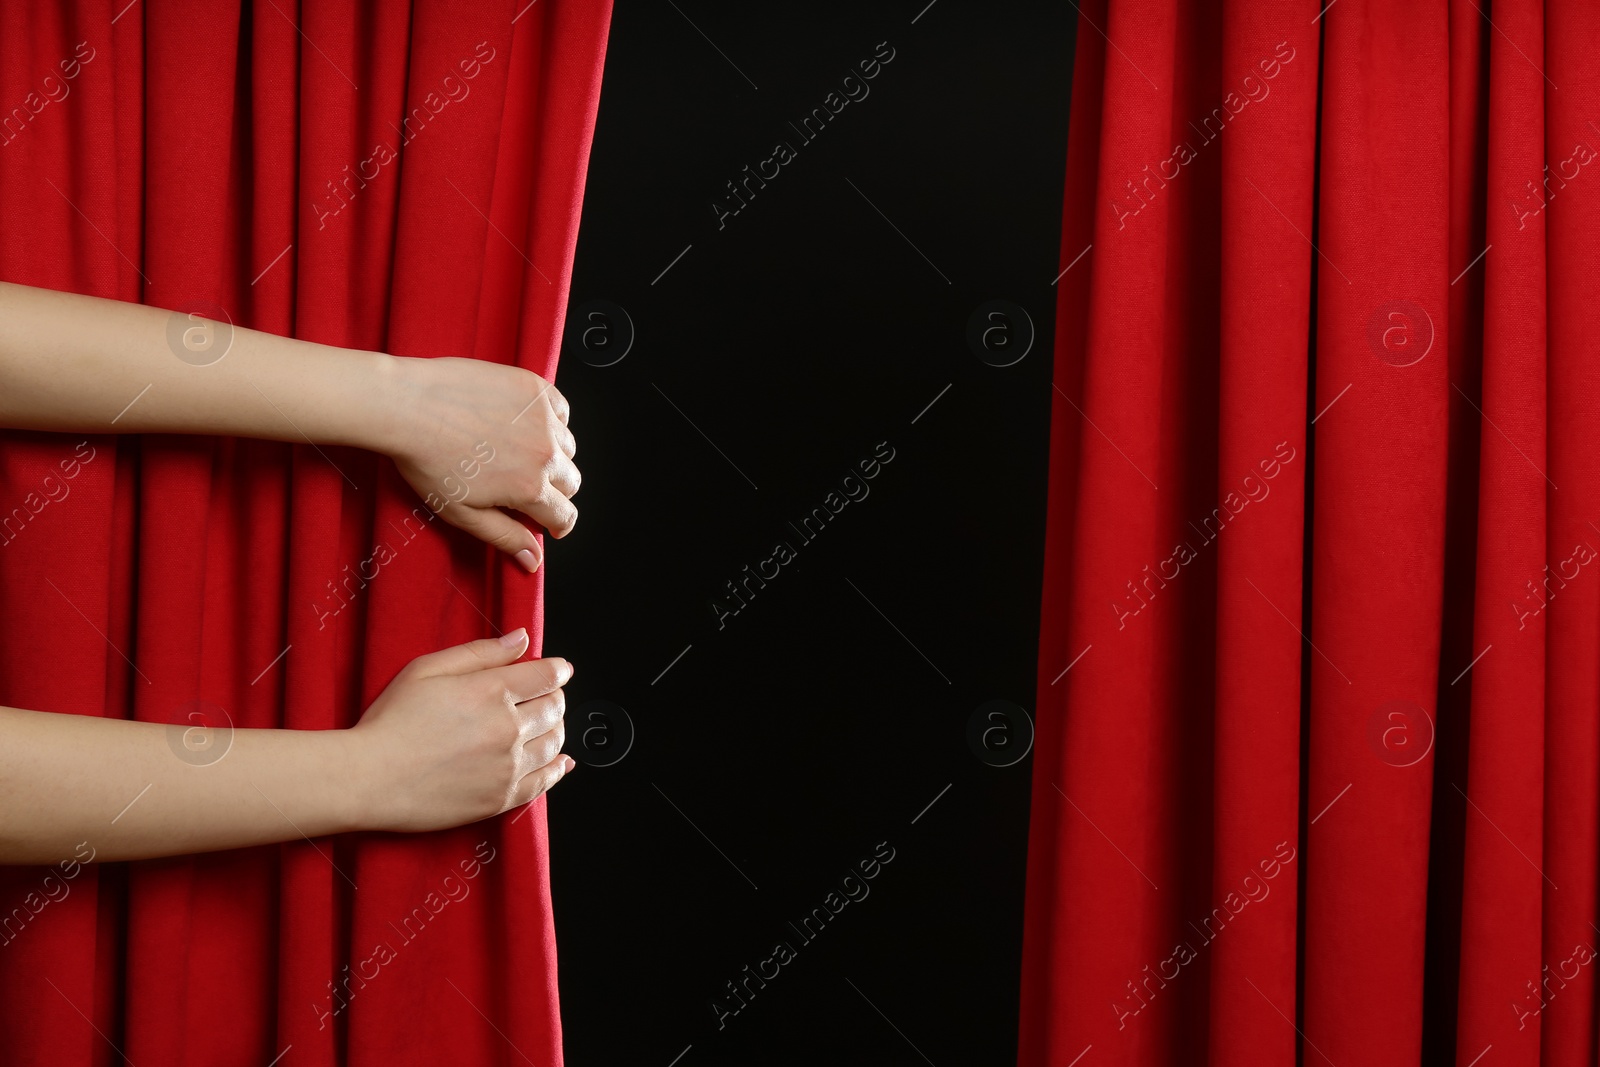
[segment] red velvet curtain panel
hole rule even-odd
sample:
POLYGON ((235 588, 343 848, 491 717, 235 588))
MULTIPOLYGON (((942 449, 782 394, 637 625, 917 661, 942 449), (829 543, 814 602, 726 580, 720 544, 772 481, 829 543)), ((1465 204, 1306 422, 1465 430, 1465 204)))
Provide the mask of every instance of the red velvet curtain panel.
POLYGON ((1022 1064, 1593 1064, 1596 1059, 1596 878, 1600 855, 1600 365, 1591 308, 1600 265, 1599 8, 1582 0, 1220 0, 1082 0, 1063 227, 1060 293, 1020 1043, 1022 1064))
MULTIPOLYGON (((610 13, 608 2, 220 3, 111 0, 100 4, 0 6, 0 278, 227 317, 237 324, 344 346, 510 362, 553 377, 610 13)), ((321 729, 349 725, 409 658, 472 638, 528 624, 538 649, 542 583, 428 514, 385 459, 355 450, 212 438, 127 438, 6 433, 0 455, 0 702, 21 707, 176 723, 321 729)), ((151 862, 91 866, 93 837, 58 867, 0 870, 0 1063, 318 1064, 562 1062, 543 798, 523 812, 450 832, 418 836, 363 835, 151 862)))

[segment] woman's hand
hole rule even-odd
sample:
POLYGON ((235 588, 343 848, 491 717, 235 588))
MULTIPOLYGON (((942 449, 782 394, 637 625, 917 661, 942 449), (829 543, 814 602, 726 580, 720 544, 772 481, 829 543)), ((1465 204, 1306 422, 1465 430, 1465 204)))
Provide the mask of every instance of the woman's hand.
POLYGON ((438 516, 510 555, 530 573, 542 562, 542 551, 531 529, 501 508, 508 508, 526 515, 559 539, 571 531, 578 515, 570 500, 582 481, 573 460, 577 444, 567 424, 571 407, 555 386, 527 370, 473 359, 444 357, 396 359, 400 395, 388 449, 401 474, 438 516))
POLYGON ((397 831, 420 831, 448 828, 476 821, 527 803, 554 786, 575 763, 559 752, 564 742, 565 699, 561 688, 574 673, 571 664, 559 657, 517 662, 527 646, 527 631, 520 629, 496 639, 478 640, 419 657, 404 667, 347 735, 359 789, 366 798, 364 828, 397 831))

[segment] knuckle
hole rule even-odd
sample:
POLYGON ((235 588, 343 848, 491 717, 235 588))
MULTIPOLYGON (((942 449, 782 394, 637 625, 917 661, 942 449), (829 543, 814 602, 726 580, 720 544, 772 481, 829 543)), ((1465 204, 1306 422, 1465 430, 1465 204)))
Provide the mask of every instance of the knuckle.
POLYGON ((528 722, 529 740, 534 740, 549 731, 560 720, 560 716, 554 711, 554 705, 548 697, 542 697, 532 707, 528 722))
POLYGON ((539 697, 525 705, 526 711, 527 740, 534 740, 548 730, 550 725, 550 718, 548 697, 539 697))
POLYGON ((559 709, 552 705, 546 711, 542 717, 541 726, 545 733, 559 729, 564 729, 564 718, 559 709))
POLYGON ((563 661, 551 658, 540 661, 539 682, 546 694, 559 691, 563 680, 563 661))

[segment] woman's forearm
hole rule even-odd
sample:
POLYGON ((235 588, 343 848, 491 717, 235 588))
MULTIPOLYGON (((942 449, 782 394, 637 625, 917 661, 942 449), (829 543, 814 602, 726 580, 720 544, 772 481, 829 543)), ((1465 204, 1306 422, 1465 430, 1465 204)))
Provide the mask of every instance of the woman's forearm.
POLYGON ((563 754, 565 691, 573 666, 563 659, 522 660, 530 639, 523 627, 497 638, 480 639, 419 657, 406 664, 352 728, 331 730, 253 729, 151 723, 0 707, 0 865, 143 859, 304 839, 353 830, 412 832, 460 826, 528 803, 558 782, 575 764, 563 754))
POLYGON ((85 842, 96 860, 148 858, 307 838, 362 828, 369 821, 356 761, 351 758, 350 732, 223 728, 200 733, 189 727, 0 708, 0 863, 54 863, 74 856, 85 842))
POLYGON ((508 512, 524 514, 559 539, 572 530, 578 514, 570 499, 580 485, 567 401, 553 385, 530 371, 491 360, 440 356, 408 357, 323 345, 240 328, 196 315, 0 282, 0 427, 81 433, 150 432, 208 434, 359 447, 387 455, 431 511, 512 557, 529 572, 540 566, 543 551, 533 531, 508 512))
POLYGON ((196 315, 0 282, 0 426, 71 432, 165 432, 225 435, 354 446, 389 452, 401 390, 396 358, 380 353, 338 348, 236 327, 196 315))

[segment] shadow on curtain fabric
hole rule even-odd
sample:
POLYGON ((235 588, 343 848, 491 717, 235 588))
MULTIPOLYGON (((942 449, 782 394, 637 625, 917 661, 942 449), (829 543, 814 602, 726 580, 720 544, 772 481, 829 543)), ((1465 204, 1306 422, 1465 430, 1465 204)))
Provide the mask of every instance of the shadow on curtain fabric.
POLYGON ((1600 253, 1599 7, 1577 0, 1474 2, 1084 0, 1076 61, 1062 250, 1060 294, 1019 1059, 1022 1064, 1580 1065, 1596 1062, 1596 903, 1600 790, 1600 362, 1592 316, 1600 253))
MULTIPOLYGON (((603 2, 228 4, 113 0, 75 6, 0 6, 0 277, 15 282, 227 316, 238 324, 338 345, 423 356, 472 355, 553 376, 611 9, 603 2)), ((176 723, 320 729, 347 726, 410 657, 526 624, 538 649, 542 583, 423 511, 387 460, 355 450, 200 437, 125 438, 6 433, 0 463, 0 702, 28 708, 176 723)), ((0 1061, 9 1064, 321 1064, 562 1062, 543 797, 524 811, 450 832, 418 836, 360 835, 153 862, 88 866, 92 837, 59 867, 0 869, 0 1061)))

